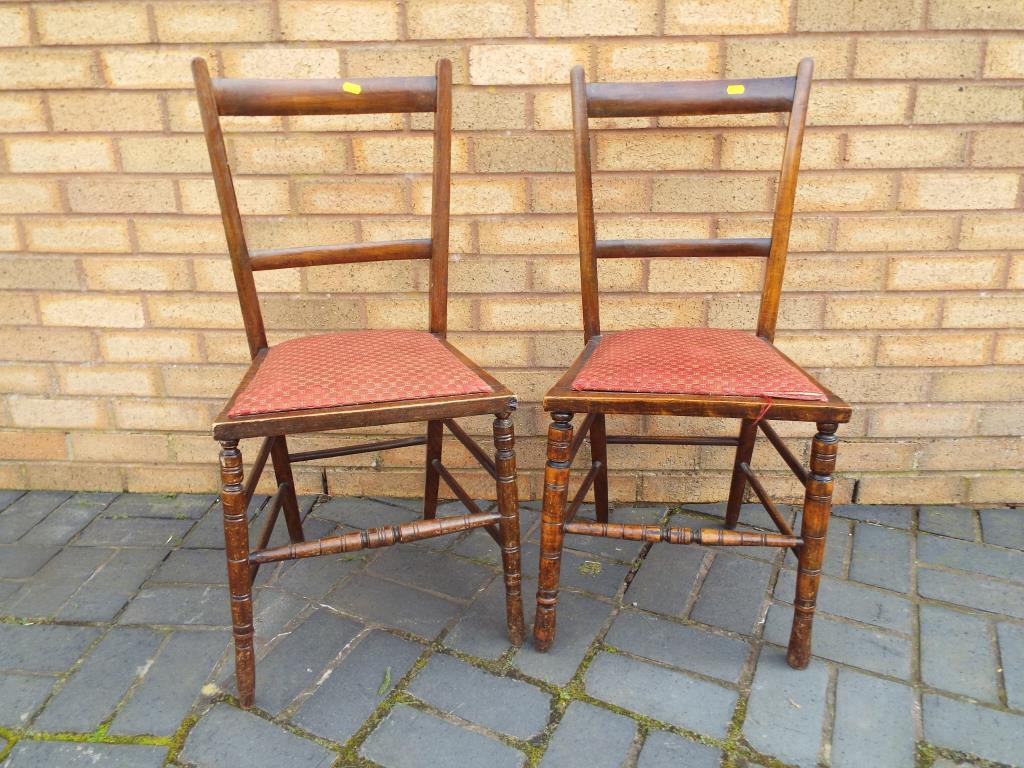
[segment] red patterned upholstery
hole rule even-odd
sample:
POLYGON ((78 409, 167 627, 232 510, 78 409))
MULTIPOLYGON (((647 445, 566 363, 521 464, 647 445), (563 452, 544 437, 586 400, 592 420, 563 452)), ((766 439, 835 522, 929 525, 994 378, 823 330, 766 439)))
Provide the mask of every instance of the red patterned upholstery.
POLYGON ((399 330, 368 330, 326 334, 290 340, 271 347, 258 370, 245 389, 236 399, 228 415, 232 417, 255 414, 490 392, 491 387, 446 348, 437 338, 426 332, 399 330))
POLYGON ((753 334, 736 330, 707 328, 669 328, 624 331, 604 336, 572 384, 573 390, 648 393, 669 393, 809 400, 827 400, 826 395, 801 371, 786 359, 771 345, 753 334))

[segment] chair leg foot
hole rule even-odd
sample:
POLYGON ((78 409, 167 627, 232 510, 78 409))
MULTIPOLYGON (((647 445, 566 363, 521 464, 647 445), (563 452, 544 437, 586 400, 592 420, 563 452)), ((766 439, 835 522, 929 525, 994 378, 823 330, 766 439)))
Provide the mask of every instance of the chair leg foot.
POLYGON ((606 425, 605 414, 596 416, 590 428, 591 456, 593 462, 601 462, 601 467, 595 478, 593 487, 595 503, 595 515, 598 522, 607 523, 609 519, 609 491, 608 486, 606 425))
POLYGON ((249 556, 248 527, 245 496, 242 484, 243 474, 241 454, 237 446, 237 441, 223 441, 221 445, 220 460, 224 530, 235 654, 236 678, 240 703, 243 708, 250 708, 254 702, 255 686, 255 660, 253 642, 254 631, 249 556))
POLYGON ((806 487, 801 534, 804 544, 800 547, 793 621, 787 656, 788 664, 795 669, 804 669, 810 664, 812 627, 822 566, 833 491, 833 476, 836 460, 838 439, 835 435, 837 424, 824 422, 817 425, 818 431, 812 443, 810 471, 806 487))
POLYGON ((739 467, 743 463, 749 464, 753 451, 757 433, 757 426, 755 420, 745 419, 742 422, 736 451, 728 501, 726 506, 725 525, 726 529, 734 529, 737 525, 746 486, 746 477, 739 467))
POLYGON ((502 542, 502 560, 506 597, 506 613, 509 638, 512 645, 518 647, 523 644, 525 635, 525 624, 522 595, 519 508, 514 429, 510 412, 496 414, 493 424, 497 496, 500 517, 499 526, 502 542))
POLYGON ((434 459, 440 460, 442 456, 443 434, 443 422, 438 420, 428 421, 427 434, 426 457, 423 518, 427 520, 435 519, 438 501, 440 475, 433 464, 434 459))
POLYGON ((538 651, 547 651, 554 642, 556 630, 556 613, 561 556, 563 541, 563 520, 567 495, 570 464, 569 457, 573 436, 572 413, 555 412, 549 428, 543 504, 538 587, 536 613, 534 625, 534 643, 538 651))

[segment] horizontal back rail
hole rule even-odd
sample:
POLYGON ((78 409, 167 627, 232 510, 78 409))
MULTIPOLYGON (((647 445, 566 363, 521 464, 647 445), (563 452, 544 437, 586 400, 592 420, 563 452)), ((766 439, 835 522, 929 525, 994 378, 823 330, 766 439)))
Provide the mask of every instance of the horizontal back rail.
POLYGON ((350 81, 339 79, 280 80, 268 79, 212 79, 212 85, 218 111, 221 116, 260 116, 432 112, 436 109, 436 77, 416 77, 361 78, 350 81))
POLYGON ((253 271, 382 261, 430 259, 432 252, 431 239, 414 239, 409 240, 302 247, 266 250, 254 250, 249 253, 249 260, 253 271))
POLYGON ((780 77, 733 80, 664 82, 654 83, 589 83, 586 87, 588 117, 641 117, 775 112, 789 112, 792 106, 796 82, 796 77, 780 77))
POLYGON ((766 238, 750 238, 752 239, 644 240, 600 240, 595 243, 595 254, 597 258, 647 258, 670 257, 768 257, 770 250, 771 240, 766 238))

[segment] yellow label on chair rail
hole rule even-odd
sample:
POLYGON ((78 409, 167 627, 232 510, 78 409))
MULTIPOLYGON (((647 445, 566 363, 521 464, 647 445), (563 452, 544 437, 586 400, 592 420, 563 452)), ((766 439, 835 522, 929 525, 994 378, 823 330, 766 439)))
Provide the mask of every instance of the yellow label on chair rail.
POLYGON ((742 95, 745 91, 745 86, 742 84, 729 84, 726 89, 726 93, 729 95, 742 95))
POLYGON ((345 81, 342 86, 342 90, 345 92, 357 95, 361 93, 362 89, 360 85, 352 82, 345 81))

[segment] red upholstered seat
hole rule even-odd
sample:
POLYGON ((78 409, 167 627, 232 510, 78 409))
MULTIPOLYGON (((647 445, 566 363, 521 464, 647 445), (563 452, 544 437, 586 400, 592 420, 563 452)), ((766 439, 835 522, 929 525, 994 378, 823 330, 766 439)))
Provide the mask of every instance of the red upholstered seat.
POLYGON ((580 391, 609 391, 643 393, 666 393, 810 400, 827 400, 826 395, 798 368, 781 355, 773 346, 753 334, 736 330, 707 328, 666 328, 623 331, 604 336, 573 382, 572 389, 580 391))
POLYGON ((491 387, 429 332, 403 330, 369 330, 326 334, 290 340, 271 347, 256 373, 236 399, 228 415, 232 418, 245 415, 492 392, 491 387))

